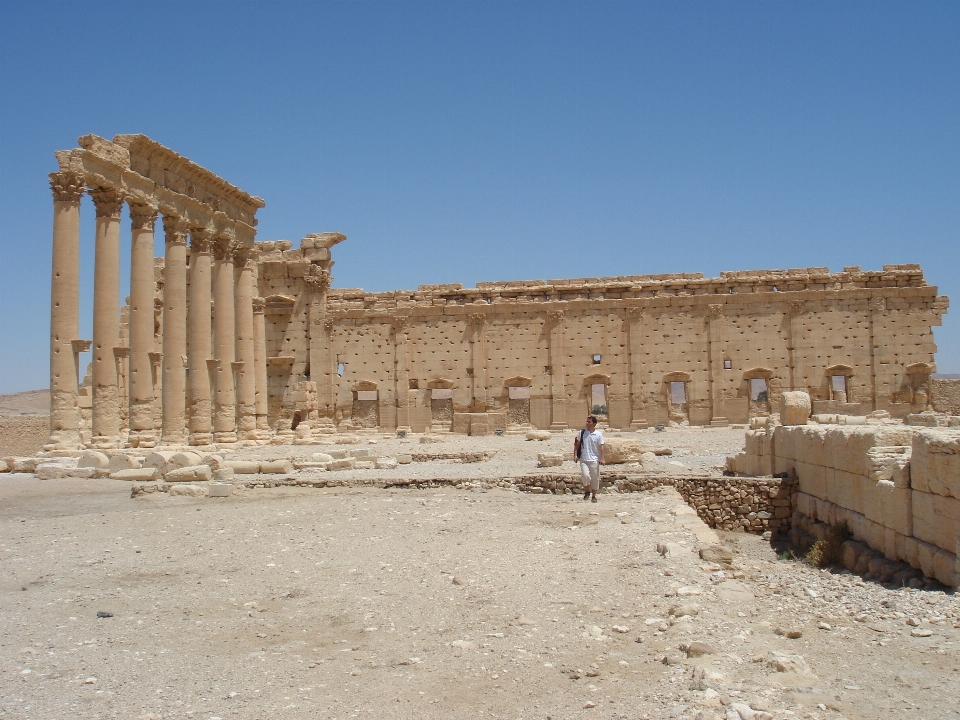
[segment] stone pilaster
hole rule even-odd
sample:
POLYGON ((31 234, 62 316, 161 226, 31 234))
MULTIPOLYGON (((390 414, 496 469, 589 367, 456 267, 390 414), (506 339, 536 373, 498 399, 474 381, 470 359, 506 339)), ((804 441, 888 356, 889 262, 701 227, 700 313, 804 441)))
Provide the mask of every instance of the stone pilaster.
POLYGON ((468 317, 468 322, 472 332, 471 355, 472 370, 471 375, 471 412, 479 413, 486 412, 486 352, 484 334, 484 326, 486 318, 483 313, 471 313, 468 317))
POLYGON ((129 436, 128 441, 132 447, 153 447, 157 443, 154 415, 155 402, 152 363, 150 353, 154 352, 154 300, 155 296, 154 261, 154 232, 158 211, 154 206, 132 202, 129 206, 131 221, 131 261, 129 327, 129 436))
POLYGON ((724 356, 723 333, 723 304, 709 305, 707 317, 709 345, 708 351, 711 395, 711 426, 725 426, 729 423, 723 412, 723 364, 724 356))
POLYGON ((257 250, 242 247, 235 252, 236 279, 235 290, 236 358, 238 362, 237 387, 237 430, 239 439, 247 441, 257 440, 256 408, 256 374, 253 299, 256 291, 255 284, 255 272, 257 260, 257 250))
POLYGON ((552 407, 552 415, 551 430, 561 430, 568 427, 567 418, 567 409, 568 403, 566 389, 566 379, 564 357, 564 319, 565 315, 563 310, 549 310, 548 315, 550 346, 549 352, 550 360, 550 388, 552 407))
MULTIPOLYGON (((321 431, 334 429, 333 421, 335 401, 329 391, 331 381, 330 374, 332 370, 329 358, 329 334, 326 329, 326 294, 332 282, 332 277, 328 267, 318 264, 311 267, 311 272, 304 279, 304 286, 307 293, 308 317, 308 350, 311 381, 315 383, 317 388, 317 425, 321 427, 321 431)), ((329 260, 321 260, 328 266, 329 260)))
POLYGON ((114 188, 99 188, 90 191, 96 210, 93 334, 92 411, 92 444, 96 447, 104 448, 117 447, 120 439, 120 392, 115 348, 120 347, 120 215, 124 200, 122 194, 114 188))
POLYGON ((644 387, 643 378, 643 359, 642 350, 643 328, 643 310, 639 307, 630 307, 626 309, 628 342, 627 347, 627 360, 629 384, 631 415, 630 428, 635 429, 647 427, 647 420, 643 394, 644 387))
POLYGON ((805 303, 800 300, 790 301, 788 306, 789 320, 789 341, 788 348, 789 376, 790 390, 806 390, 803 369, 800 364, 800 344, 802 340, 803 326, 803 320, 802 316, 805 310, 805 303))
POLYGON ((237 442, 236 425, 236 398, 234 376, 235 346, 235 314, 234 259, 235 242, 233 236, 221 236, 214 241, 213 248, 215 261, 214 270, 214 358, 215 362, 214 379, 214 440, 219 443, 233 443, 237 442))
MULTIPOLYGON (((880 345, 880 338, 884 336, 882 331, 886 309, 886 300, 882 297, 874 297, 869 300, 870 363, 871 379, 871 386, 869 394, 871 410, 886 409, 880 407, 880 403, 887 404, 892 393, 888 383, 882 388, 879 376, 879 368, 884 359, 885 348, 880 345)), ((848 396, 848 402, 852 401, 848 396)))
POLYGON ((187 322, 186 241, 187 226, 186 222, 174 216, 164 214, 165 250, 163 304, 162 367, 162 442, 170 446, 185 443, 186 385, 185 379, 187 322))
POLYGON ((212 278, 211 231, 205 228, 194 228, 190 229, 190 271, 188 325, 188 368, 190 408, 189 413, 189 444, 197 446, 210 445, 213 441, 211 387, 208 363, 212 358, 211 323, 211 286, 212 278))
POLYGON ((265 319, 265 300, 261 297, 254 297, 252 302, 253 314, 253 323, 255 379, 255 403, 257 438, 262 441, 268 439, 270 434, 268 418, 268 402, 269 392, 266 356, 265 319))
POLYGON ((397 431, 411 432, 410 422, 408 337, 409 317, 402 315, 393 317, 394 363, 394 378, 397 425, 397 431))
POLYGON ((74 351, 74 342, 79 340, 79 261, 80 247, 79 214, 80 202, 84 189, 84 178, 78 174, 63 172, 48 175, 53 196, 53 241, 51 291, 50 351, 50 437, 44 449, 52 452, 78 450, 81 446, 79 428, 77 356, 74 351))

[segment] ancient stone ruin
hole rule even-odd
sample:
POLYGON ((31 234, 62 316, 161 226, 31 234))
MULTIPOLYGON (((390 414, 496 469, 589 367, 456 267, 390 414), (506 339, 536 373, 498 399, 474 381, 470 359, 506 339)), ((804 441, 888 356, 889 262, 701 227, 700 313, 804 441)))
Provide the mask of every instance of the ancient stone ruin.
POLYGON ((769 415, 784 391, 805 390, 812 398, 814 414, 864 415, 879 410, 898 418, 930 410, 934 346, 932 331, 949 305, 915 265, 886 265, 880 272, 851 267, 832 274, 827 268, 733 272, 709 279, 698 273, 482 283, 419 286, 417 290, 378 293, 331 288, 331 248, 346 238, 337 232, 307 235, 296 250, 289 241, 255 242, 256 213, 265 203, 143 135, 120 135, 109 141, 89 134, 76 149, 56 153, 60 169, 50 176, 54 199, 51 323, 51 452, 102 448, 302 441, 327 433, 407 430, 476 434, 576 427, 587 412, 597 413, 610 428, 629 429, 674 422, 717 426, 769 415), (97 213, 93 339, 79 338, 79 206, 83 192, 91 194, 97 213), (119 306, 122 203, 131 209, 130 297, 127 306, 119 306), (165 257, 153 258, 154 224, 162 214, 165 257), (91 376, 81 381, 78 354, 93 348, 91 376))

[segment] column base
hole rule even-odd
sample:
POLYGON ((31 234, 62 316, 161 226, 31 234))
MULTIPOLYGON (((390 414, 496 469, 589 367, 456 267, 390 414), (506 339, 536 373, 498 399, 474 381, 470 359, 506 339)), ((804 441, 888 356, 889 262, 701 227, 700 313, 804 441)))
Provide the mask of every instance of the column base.
POLYGON ((58 431, 51 434, 47 443, 43 447, 44 452, 54 452, 67 451, 65 452, 80 451, 86 449, 81 440, 79 431, 58 431))
POLYGON ((214 441, 214 434, 207 432, 198 432, 189 434, 189 444, 192 446, 199 446, 212 445, 214 441))
POLYGON ((569 428, 568 423, 556 422, 555 423, 551 423, 550 428, 549 426, 550 431, 561 431, 569 428))
POLYGON ((143 448, 148 449, 156 447, 158 439, 153 430, 131 430, 128 435, 126 447, 131 448, 143 448))
POLYGON ((226 432, 214 432, 214 441, 218 444, 236 443, 238 439, 236 432, 232 431, 226 432))
POLYGON ((120 445, 119 437, 99 436, 93 436, 89 445, 90 448, 99 450, 104 449, 118 449, 120 445))
POLYGON ((728 420, 724 417, 716 417, 711 420, 710 425, 712 427, 726 427, 730 424, 728 420))

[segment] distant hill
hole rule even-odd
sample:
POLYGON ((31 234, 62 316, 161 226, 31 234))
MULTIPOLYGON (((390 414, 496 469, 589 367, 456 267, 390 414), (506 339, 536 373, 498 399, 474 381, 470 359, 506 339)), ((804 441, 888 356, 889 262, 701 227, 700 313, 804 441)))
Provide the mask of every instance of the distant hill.
POLYGON ((931 377, 934 379, 943 379, 956 380, 960 379, 960 374, 935 373, 931 377))
POLYGON ((48 415, 50 408, 50 390, 44 389, 11 394, 0 395, 0 417, 10 417, 26 415, 48 415))

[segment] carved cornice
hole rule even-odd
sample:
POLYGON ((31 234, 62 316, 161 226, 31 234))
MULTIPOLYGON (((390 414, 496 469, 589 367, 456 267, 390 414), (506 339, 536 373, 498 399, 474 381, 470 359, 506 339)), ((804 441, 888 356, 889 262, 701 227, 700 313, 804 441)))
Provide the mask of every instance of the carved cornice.
POLYGON ((153 231, 155 227, 155 222, 158 216, 158 208, 151 204, 131 202, 129 205, 129 209, 131 221, 131 228, 134 230, 146 230, 153 231))
POLYGON ((103 187, 99 188, 91 188, 90 195, 95 205, 96 217, 101 218, 108 218, 119 219, 124 200, 124 196, 118 189, 111 187, 103 187))
POLYGON ((309 289, 315 292, 326 292, 329 288, 333 279, 329 271, 318 266, 312 266, 310 274, 304 276, 304 282, 309 289))
POLYGON ((84 179, 81 174, 68 171, 54 173, 50 173, 48 177, 55 202, 62 202, 79 203, 84 192, 84 179))
POLYGON ((176 245, 186 245, 186 237, 188 230, 188 225, 186 221, 176 216, 164 214, 162 222, 165 235, 165 243, 176 245))

